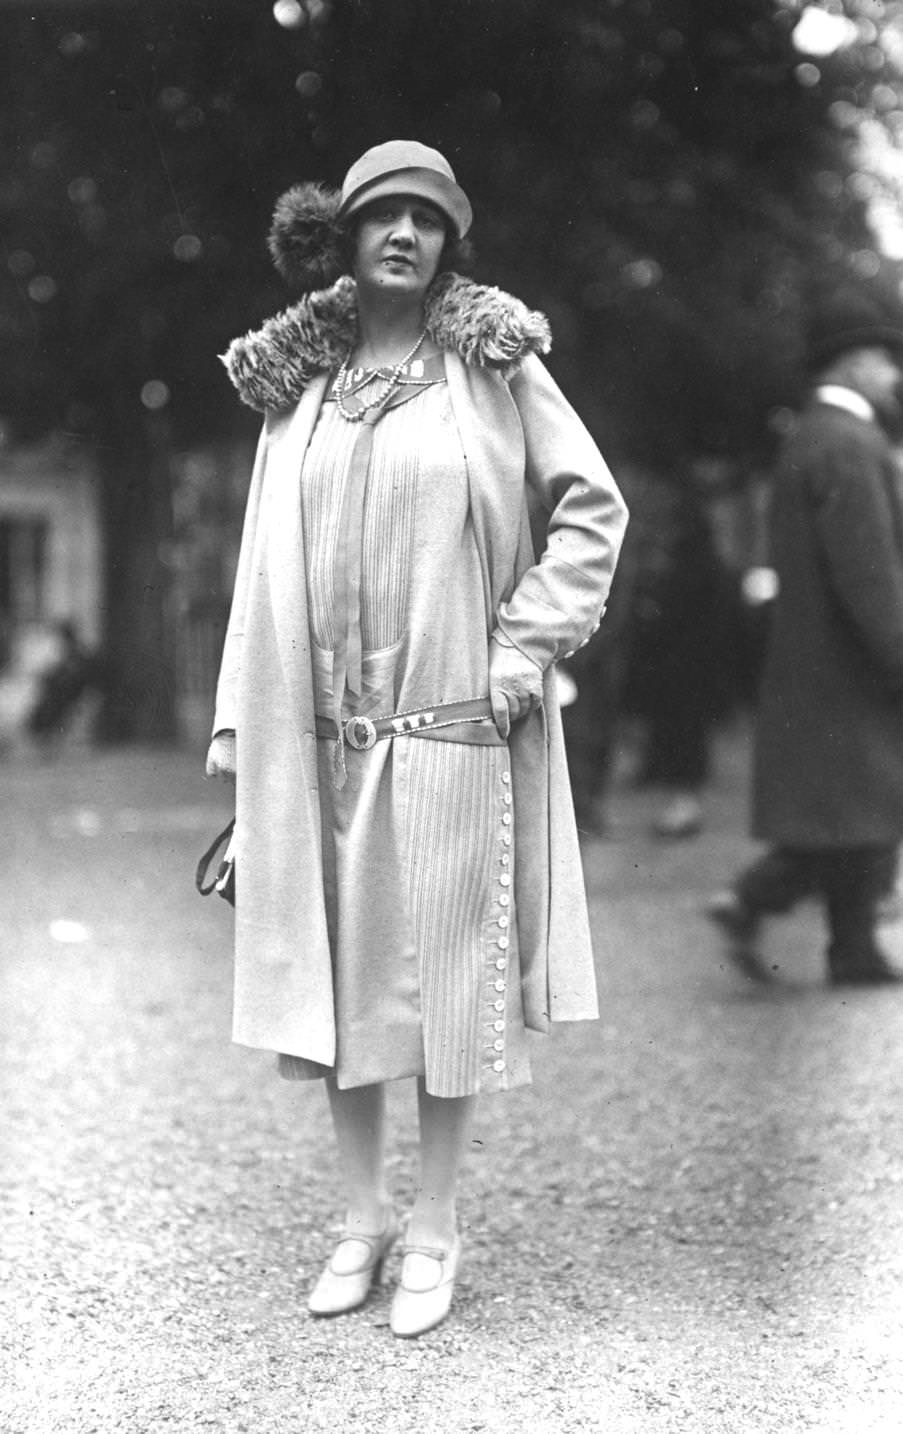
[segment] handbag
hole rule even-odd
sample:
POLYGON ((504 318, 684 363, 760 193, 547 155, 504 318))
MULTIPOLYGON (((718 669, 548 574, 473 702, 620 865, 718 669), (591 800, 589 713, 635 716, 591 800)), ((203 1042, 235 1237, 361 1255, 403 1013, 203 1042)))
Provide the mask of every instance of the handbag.
POLYGON ((196 889, 203 897, 215 892, 233 906, 235 906, 236 883, 234 841, 235 818, 233 818, 205 852, 198 863, 195 878, 196 889), (219 851, 224 848, 223 853, 213 880, 208 880, 208 871, 219 851))

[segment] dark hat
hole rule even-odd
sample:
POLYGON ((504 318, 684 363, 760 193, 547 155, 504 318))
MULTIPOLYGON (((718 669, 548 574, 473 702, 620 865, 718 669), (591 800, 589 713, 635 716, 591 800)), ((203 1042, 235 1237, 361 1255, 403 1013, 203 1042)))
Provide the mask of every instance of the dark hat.
POLYGON ((449 220, 458 238, 463 238, 472 224, 472 210, 468 198, 456 181, 452 168, 441 153, 416 141, 393 140, 369 149, 349 169, 342 186, 339 217, 345 219, 375 199, 389 195, 412 194, 431 201, 449 220))
POLYGON ((809 370, 816 372, 843 353, 859 348, 886 348, 903 358, 903 314, 882 303, 870 294, 856 291, 836 294, 812 310, 807 328, 806 341, 806 359, 809 370))

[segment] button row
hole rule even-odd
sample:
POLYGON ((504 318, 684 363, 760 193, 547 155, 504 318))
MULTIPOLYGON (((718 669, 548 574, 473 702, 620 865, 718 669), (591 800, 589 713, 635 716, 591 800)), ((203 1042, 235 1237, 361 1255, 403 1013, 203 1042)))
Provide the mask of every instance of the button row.
MULTIPOLYGON (((504 1018, 506 982, 502 975, 507 969, 507 955, 501 955, 493 962, 499 975, 492 985, 498 997, 492 1004, 497 1018, 491 1023, 495 1038, 489 1048, 497 1055, 491 1067, 496 1074, 502 1074, 506 1067, 503 1055, 505 1047, 505 1022, 504 1018)), ((512 825, 512 813, 508 810, 512 805, 512 795, 510 790, 505 790, 502 799, 505 809, 501 817, 503 828, 501 839, 503 848, 509 848, 512 843, 512 835, 509 829, 512 825)), ((507 890, 511 885, 510 870, 503 870, 497 880, 502 889, 496 899, 500 907, 505 908, 510 907, 510 896, 507 890)), ((498 918, 498 927, 503 934, 496 939, 497 948, 504 953, 509 949, 510 941, 506 933, 510 923, 510 916, 504 910, 498 918)), ((503 851, 500 860, 502 868, 511 868, 511 857, 509 851, 503 851)), ((511 779, 510 771, 501 772, 501 782, 510 789, 511 779)))

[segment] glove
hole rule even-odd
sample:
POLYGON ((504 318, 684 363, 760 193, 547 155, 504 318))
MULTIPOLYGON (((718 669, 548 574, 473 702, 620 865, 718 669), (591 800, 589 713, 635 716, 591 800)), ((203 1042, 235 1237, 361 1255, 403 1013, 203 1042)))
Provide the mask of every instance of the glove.
POLYGON ((490 643, 489 662, 489 686, 493 717, 501 737, 507 738, 512 724, 542 704, 543 694, 543 674, 540 666, 502 638, 493 636, 490 643))
POLYGON ((225 730, 214 735, 208 750, 205 769, 206 776, 234 782, 236 774, 236 732, 229 730, 225 730))

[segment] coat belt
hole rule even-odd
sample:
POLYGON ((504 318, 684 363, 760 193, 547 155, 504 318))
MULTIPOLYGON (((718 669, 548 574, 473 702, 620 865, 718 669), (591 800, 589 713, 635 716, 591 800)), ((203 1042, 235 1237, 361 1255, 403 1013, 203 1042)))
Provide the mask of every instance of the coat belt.
MULTIPOLYGON (((478 723, 493 718, 490 698, 478 698, 449 703, 376 718, 353 716, 341 721, 341 736, 344 743, 356 750, 370 750, 379 740, 412 735, 427 735, 437 729, 463 723, 478 723)), ((340 730, 333 718, 316 716, 316 732, 318 737, 337 740, 340 730)))

